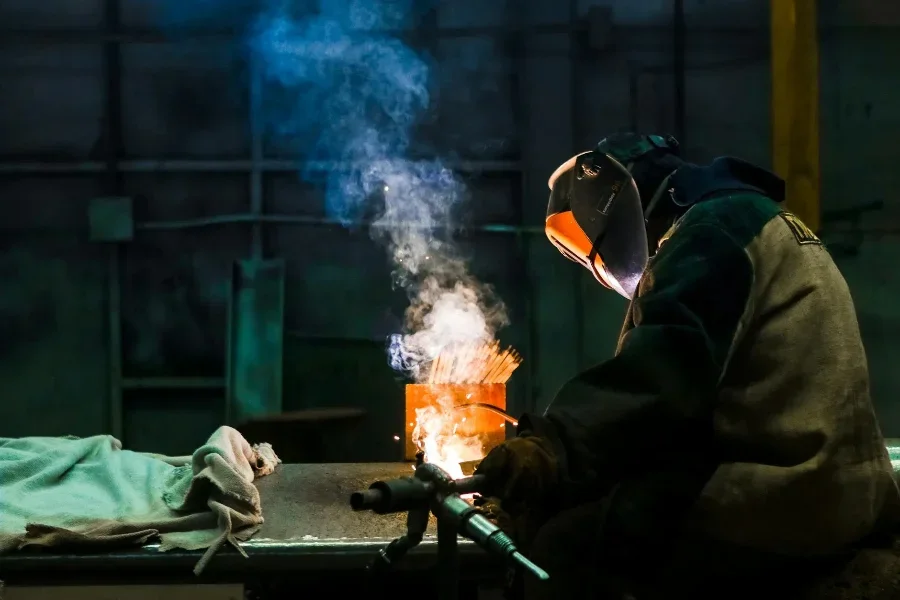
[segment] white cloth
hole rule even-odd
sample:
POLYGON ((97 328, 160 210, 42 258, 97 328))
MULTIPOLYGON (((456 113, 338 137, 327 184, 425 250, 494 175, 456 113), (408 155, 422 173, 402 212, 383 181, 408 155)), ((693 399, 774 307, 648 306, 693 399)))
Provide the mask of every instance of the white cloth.
POLYGON ((190 550, 208 549, 194 571, 199 574, 213 555, 226 541, 241 550, 239 542, 249 539, 264 521, 254 478, 271 473, 280 461, 269 444, 251 446, 236 429, 222 426, 190 457, 170 457, 122 450, 121 442, 108 434, 86 438, 32 437, 0 440, 0 554, 31 546, 87 546, 108 548, 115 545, 142 544, 158 538, 161 551, 178 548, 190 550))

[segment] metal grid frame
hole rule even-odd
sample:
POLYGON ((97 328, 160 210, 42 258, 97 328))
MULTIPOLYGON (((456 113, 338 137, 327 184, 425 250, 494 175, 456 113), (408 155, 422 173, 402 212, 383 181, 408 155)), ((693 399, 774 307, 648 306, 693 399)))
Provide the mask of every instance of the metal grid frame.
MULTIPOLYGON (((342 227, 347 224, 331 218, 265 214, 263 205, 264 173, 296 172, 300 169, 329 170, 341 165, 327 162, 300 164, 294 161, 272 159, 264 156, 262 121, 262 84, 252 64, 249 94, 250 157, 242 160, 214 160, 124 159, 122 95, 122 44, 137 41, 166 43, 172 41, 159 32, 123 28, 119 0, 104 0, 103 28, 98 31, 34 31, 0 30, 0 39, 7 42, 32 42, 37 39, 51 43, 90 42, 103 46, 104 116, 103 141, 104 159, 61 162, 35 161, 0 161, 0 175, 22 175, 95 174, 103 179, 103 193, 113 196, 124 195, 123 176, 130 173, 247 173, 249 182, 249 209, 247 213, 186 220, 137 223, 136 230, 166 230, 196 228, 227 223, 247 223, 251 228, 250 257, 263 258, 265 225, 277 223, 304 226, 342 227)), ((111 242, 107 246, 107 319, 109 379, 109 432, 119 439, 123 438, 125 397, 128 390, 153 389, 161 390, 222 389, 226 385, 223 377, 124 377, 121 323, 123 247, 111 242)), ((516 1, 510 0, 508 12, 519 20, 506 27, 437 28, 436 15, 432 18, 426 39, 432 43, 439 38, 475 36, 502 36, 507 42, 513 60, 511 93, 517 127, 522 127, 524 104, 518 81, 524 36, 533 33, 569 34, 574 49, 578 34, 585 29, 577 20, 577 4, 572 2, 571 22, 567 24, 530 27, 522 26, 516 1)), ((538 339, 531 319, 533 288, 530 275, 528 237, 543 234, 543 227, 528 226, 521 202, 515 202, 519 208, 513 222, 467 227, 468 231, 515 236, 520 261, 526 325, 524 352, 533 356, 538 339)), ((460 161, 447 161, 448 167, 461 172, 519 175, 519 190, 525 190, 524 177, 528 167, 517 160, 460 161)), ((534 408, 533 367, 525 370, 525 408, 534 408)), ((225 36, 234 37, 236 32, 198 32, 190 39, 212 39, 225 36)), ((571 60, 577 62, 577 55, 573 50, 571 60)))
MULTIPOLYGON (((0 175, 96 174, 104 178, 104 192, 111 195, 123 195, 123 175, 133 173, 186 173, 197 174, 240 173, 248 175, 249 207, 246 213, 191 219, 136 223, 136 230, 145 231, 192 229, 231 223, 246 223, 251 229, 250 257, 264 257, 266 225, 277 224, 304 226, 342 227, 348 224, 330 218, 266 213, 263 206, 264 174, 296 172, 300 169, 324 171, 340 167, 341 163, 329 162, 306 163, 265 157, 262 121, 262 84, 254 65, 250 65, 249 107, 250 155, 247 159, 228 160, 202 159, 124 159, 121 87, 122 72, 121 45, 133 42, 173 42, 160 31, 123 27, 119 0, 104 0, 104 23, 101 31, 34 31, 0 30, 0 39, 7 41, 33 41, 37 38, 50 43, 100 43, 104 49, 105 114, 103 135, 105 154, 103 161, 48 162, 44 161, 0 161, 0 175)), ((578 128, 579 38, 589 27, 579 18, 577 0, 568 1, 568 23, 534 26, 524 24, 516 0, 507 0, 507 12, 511 17, 506 26, 438 28, 436 13, 430 15, 420 36, 427 46, 440 38, 486 36, 505 38, 513 62, 511 73, 512 108, 517 128, 521 129, 528 109, 526 95, 520 92, 519 74, 523 68, 524 36, 536 34, 567 34, 570 40, 571 91, 571 139, 575 145, 578 128)), ((108 254, 109 413, 109 430, 121 439, 123 427, 123 396, 126 391, 141 389, 221 389, 226 385, 223 377, 149 377, 127 378, 123 375, 121 297, 122 246, 110 243, 108 254)), ((534 292, 529 263, 529 237, 543 235, 543 227, 528 225, 522 202, 516 202, 518 209, 512 223, 481 224, 467 229, 482 234, 513 235, 517 245, 524 302, 521 317, 526 321, 525 354, 534 356, 539 336, 532 317, 534 292)), ((616 27, 623 35, 639 30, 672 31, 675 120, 676 135, 684 138, 684 0, 673 0, 672 26, 616 27)), ((520 160, 497 160, 475 161, 447 161, 447 166, 459 172, 518 175, 519 191, 526 193, 525 175, 529 167, 520 160)), ((575 359, 580 367, 585 361, 583 276, 575 271, 572 282, 576 306, 575 359)), ((525 409, 532 410, 536 407, 533 360, 525 368, 525 409)), ((193 41, 235 38, 237 31, 195 31, 186 36, 193 41)))

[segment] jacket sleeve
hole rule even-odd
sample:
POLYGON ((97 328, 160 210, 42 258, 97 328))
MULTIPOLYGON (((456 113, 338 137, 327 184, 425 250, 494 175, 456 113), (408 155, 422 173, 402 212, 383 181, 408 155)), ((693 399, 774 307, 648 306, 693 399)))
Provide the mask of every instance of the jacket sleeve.
POLYGON ((545 436, 554 444, 565 485, 579 497, 604 495, 616 482, 656 469, 661 462, 678 461, 699 452, 709 452, 714 404, 720 380, 749 301, 753 280, 753 267, 742 245, 717 224, 703 223, 681 226, 652 259, 630 309, 633 326, 622 338, 615 357, 581 373, 562 387, 543 417, 527 414, 520 420, 519 432, 545 436))

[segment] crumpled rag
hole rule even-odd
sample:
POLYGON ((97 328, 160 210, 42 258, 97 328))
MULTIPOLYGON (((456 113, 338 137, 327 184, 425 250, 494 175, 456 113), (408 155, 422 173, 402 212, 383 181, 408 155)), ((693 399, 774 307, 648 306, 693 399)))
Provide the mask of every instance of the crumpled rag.
POLYGON ((194 569, 198 575, 226 541, 246 555, 239 545, 257 532, 264 520, 255 478, 270 474, 280 462, 269 444, 250 445, 237 430, 223 425, 191 456, 173 457, 122 450, 122 442, 106 434, 86 438, 52 437, 0 438, 0 554, 32 546, 111 548, 126 545, 141 545, 158 539, 161 551, 174 549, 207 550, 194 569))

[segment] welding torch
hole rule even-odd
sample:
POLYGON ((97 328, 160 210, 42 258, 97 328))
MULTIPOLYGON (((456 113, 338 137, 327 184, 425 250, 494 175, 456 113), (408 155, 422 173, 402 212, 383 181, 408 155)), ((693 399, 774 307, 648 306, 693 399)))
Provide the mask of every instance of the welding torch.
MULTIPOLYGON (((510 537, 461 496, 481 492, 487 484, 484 474, 454 480, 450 475, 434 464, 424 462, 420 453, 414 476, 372 483, 368 490, 352 494, 350 500, 351 508, 355 511, 369 510, 377 514, 408 512, 407 534, 395 540, 380 551, 371 568, 375 570, 386 569, 423 540, 428 523, 429 513, 433 511, 438 521, 438 544, 439 562, 456 563, 456 536, 461 535, 470 539, 487 552, 521 567, 541 580, 549 580, 549 575, 520 552, 510 537), (453 555, 441 556, 443 548, 449 548, 453 555)), ((452 583, 443 582, 442 592, 452 583)))

